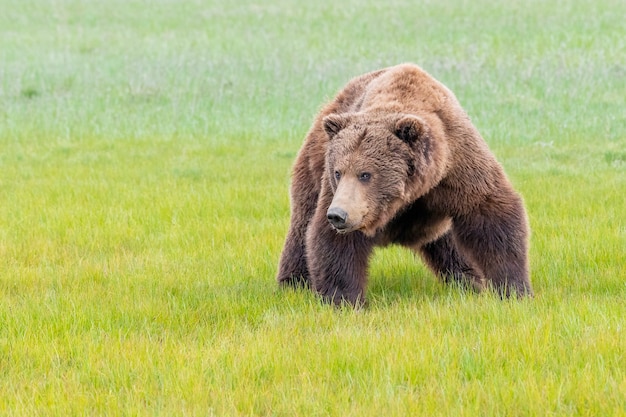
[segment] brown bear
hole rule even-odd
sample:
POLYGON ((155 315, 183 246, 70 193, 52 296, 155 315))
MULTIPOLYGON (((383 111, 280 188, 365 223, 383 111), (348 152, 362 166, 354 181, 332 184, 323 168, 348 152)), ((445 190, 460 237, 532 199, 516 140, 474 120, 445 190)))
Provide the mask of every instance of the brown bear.
POLYGON ((366 74, 353 79, 320 112, 307 135, 293 168, 291 191, 291 222, 281 257, 277 279, 281 285, 309 285, 328 302, 360 305, 364 300, 368 261, 374 247, 378 245, 400 244, 416 251, 433 271, 447 282, 455 282, 480 290, 490 286, 503 297, 532 295, 528 261, 528 220, 522 200, 512 187, 502 168, 452 92, 415 64, 402 64, 366 74))

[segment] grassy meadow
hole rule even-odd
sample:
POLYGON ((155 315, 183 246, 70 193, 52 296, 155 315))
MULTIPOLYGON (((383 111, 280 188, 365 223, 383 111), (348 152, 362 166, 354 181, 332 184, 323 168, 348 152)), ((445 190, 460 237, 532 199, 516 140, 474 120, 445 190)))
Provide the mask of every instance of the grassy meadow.
POLYGON ((0 415, 405 416, 626 416, 626 8, 623 0, 491 1, 317 1, 276 0, 271 2, 196 0, 0 0, 0 415), (454 91, 524 197, 532 226, 531 260, 534 300, 502 301, 488 294, 473 295, 442 285, 410 252, 395 247, 377 251, 370 267, 369 308, 357 311, 324 306, 308 291, 279 291, 274 278, 289 219, 289 169, 318 108, 354 75, 402 62, 416 62, 454 91))

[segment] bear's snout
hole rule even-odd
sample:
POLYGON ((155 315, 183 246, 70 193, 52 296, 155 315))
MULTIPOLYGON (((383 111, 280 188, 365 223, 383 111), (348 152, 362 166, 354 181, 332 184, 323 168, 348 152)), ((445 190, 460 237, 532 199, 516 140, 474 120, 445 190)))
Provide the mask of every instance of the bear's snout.
POLYGON ((335 229, 339 230, 346 229, 347 223, 348 213, 344 210, 338 207, 330 207, 327 212, 327 219, 335 229))

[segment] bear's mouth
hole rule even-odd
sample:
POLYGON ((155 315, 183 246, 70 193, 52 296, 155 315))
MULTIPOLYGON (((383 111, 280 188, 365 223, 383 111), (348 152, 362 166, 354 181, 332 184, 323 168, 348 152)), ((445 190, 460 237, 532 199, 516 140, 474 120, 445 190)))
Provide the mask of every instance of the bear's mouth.
POLYGON ((331 224, 331 227, 339 234, 347 234, 353 231, 354 229, 348 226, 336 226, 331 224))
POLYGON ((331 224, 332 229, 338 234, 343 235, 349 234, 355 232, 360 231, 366 234, 367 234, 367 228, 363 225, 347 225, 347 224, 343 226, 335 225, 331 224))
POLYGON ((336 206, 331 206, 327 211, 327 219, 332 228, 339 234, 347 234, 359 230, 365 229, 364 218, 365 213, 359 212, 349 212, 338 205, 336 206))

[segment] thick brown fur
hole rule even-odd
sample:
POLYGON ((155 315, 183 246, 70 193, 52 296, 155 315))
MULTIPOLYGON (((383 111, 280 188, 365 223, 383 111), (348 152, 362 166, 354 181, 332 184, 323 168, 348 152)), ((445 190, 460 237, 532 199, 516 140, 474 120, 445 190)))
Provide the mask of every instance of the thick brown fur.
POLYGON ((532 295, 528 262, 528 222, 522 199, 513 189, 504 172, 452 92, 420 68, 411 64, 403 64, 360 76, 349 82, 330 103, 321 110, 307 136, 294 165, 291 188, 291 223, 281 257, 277 279, 281 285, 309 285, 328 302, 358 304, 364 301, 368 261, 374 246, 396 244, 408 247, 418 253, 430 268, 447 282, 457 282, 480 290, 490 286, 504 297, 532 295))

